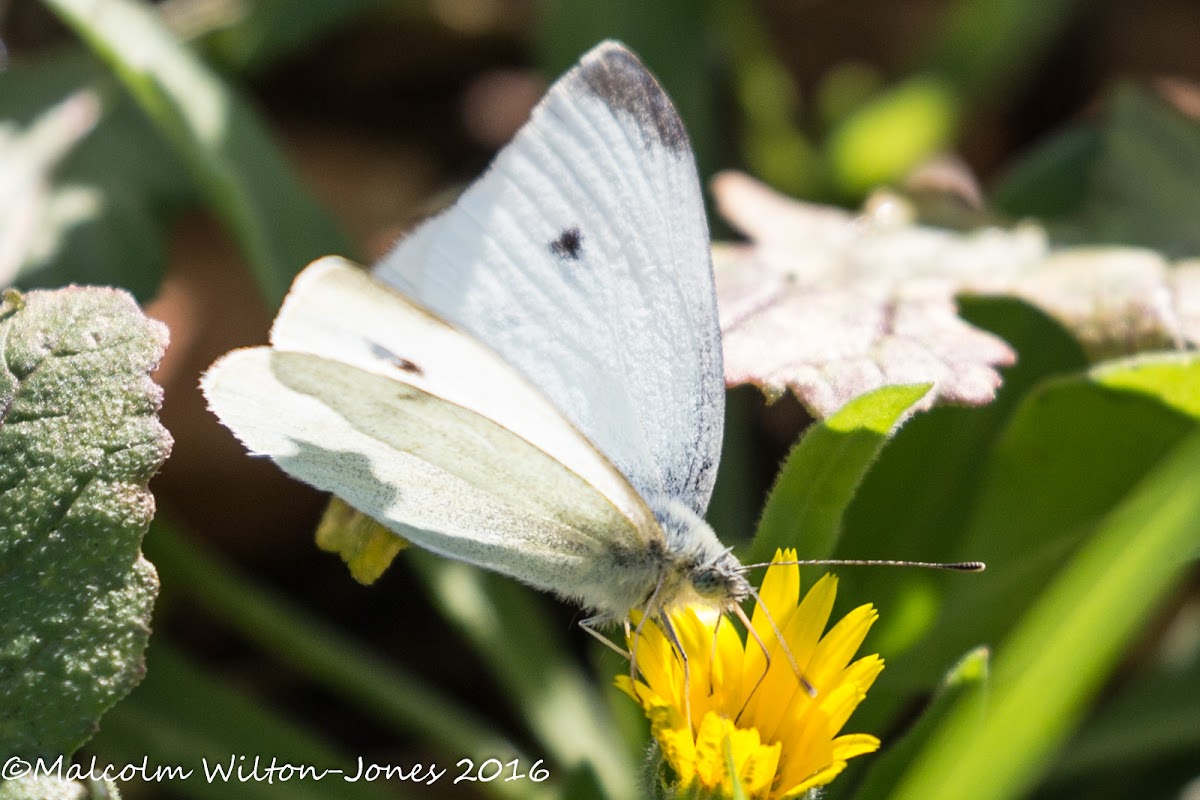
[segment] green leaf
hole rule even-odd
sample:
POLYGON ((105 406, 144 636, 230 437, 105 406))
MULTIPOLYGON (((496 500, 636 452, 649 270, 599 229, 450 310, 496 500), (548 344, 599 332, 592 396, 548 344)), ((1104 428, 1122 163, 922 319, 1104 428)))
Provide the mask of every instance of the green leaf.
POLYGON ((1195 224, 1193 211, 1200 203, 1200 125, 1146 90, 1128 83, 1115 89, 1103 118, 1097 125, 1076 127, 1050 140, 1013 171, 995 190, 995 201, 1002 210, 1015 215, 1039 214, 1057 222, 1050 229, 1060 241, 1094 244, 1113 243, 1148 246, 1174 258, 1200 254, 1200 229, 1195 224))
POLYGON ((91 733, 99 716, 140 681, 151 608, 159 584, 153 566, 140 555, 141 542, 155 507, 146 484, 170 451, 171 439, 156 417, 162 393, 147 377, 164 351, 168 335, 163 325, 144 317, 128 294, 112 289, 74 287, 57 291, 6 292, 0 318, 0 609, 0 755, 45 756, 70 755, 91 733))
MULTIPOLYGON (((491 729, 478 715, 447 700, 421 679, 380 658, 349 637, 306 614, 189 541, 160 519, 156 522, 147 547, 170 590, 186 594, 188 602, 196 604, 290 668, 343 697, 398 732, 414 733, 454 756, 518 758, 524 763, 532 761, 510 741, 491 729)), ((511 791, 517 784, 495 782, 488 787, 511 791)))
POLYGON ((563 800, 607 800, 613 796, 607 794, 591 766, 583 762, 568 774, 559 796, 563 800))
POLYGON ((939 75, 917 74, 879 94, 843 120, 827 139, 826 148, 830 168, 841 191, 848 196, 860 196, 873 187, 896 182, 920 163, 951 145, 959 125, 960 102, 953 87, 939 75))
POLYGON ((1006 93, 1019 91, 1065 27, 1079 15, 1080 0, 1009 0, 1005 2, 990 0, 957 0, 948 4, 941 15, 938 34, 927 56, 927 68, 953 82, 961 94, 970 98, 973 104, 995 107, 1006 93))
POLYGON ((894 430, 910 409, 929 392, 930 383, 913 386, 886 386, 852 400, 831 416, 810 426, 789 454, 768 497, 748 559, 750 563, 770 562, 777 548, 798 548, 805 558, 826 558, 833 550, 841 533, 843 516, 865 474, 894 430))
POLYGON ((1200 375, 1195 354, 1182 352, 1174 354, 1157 354, 1135 357, 1098 366, 1091 371, 1091 375, 1098 383, 1113 388, 1151 396, 1156 398, 1169 407, 1200 420, 1200 375))
POLYGON ((864 707, 870 714, 895 709, 896 701, 928 685, 931 665, 948 663, 956 654, 979 643, 994 643, 1008 636, 1027 607, 1078 548, 1085 546, 1101 521, 1195 426, 1195 421, 1153 396, 1109 387, 1094 376, 1112 371, 1102 367, 1093 372, 1050 379, 1027 394, 998 441, 976 456, 982 468, 978 485, 957 524, 956 558, 968 553, 988 563, 987 572, 944 582, 943 593, 927 600, 936 615, 919 646, 895 655, 880 643, 880 650, 890 658, 885 693, 876 692, 877 703, 864 707))
POLYGON ((423 579, 435 604, 481 654, 517 710, 524 716, 545 755, 570 770, 588 762, 610 797, 636 796, 638 774, 621 743, 613 736, 617 728, 593 682, 567 657, 568 647, 546 615, 540 596, 508 578, 414 548, 406 555, 423 579))
POLYGON ((917 753, 921 751, 933 733, 958 702, 970 700, 987 691, 989 685, 990 653, 986 647, 978 647, 965 654, 945 675, 932 701, 912 728, 898 741, 884 743, 886 749, 872 763, 866 779, 853 795, 856 800, 873 800, 886 797, 917 753))
MULTIPOLYGON (((205 49, 226 69, 240 72, 260 71, 279 59, 305 47, 322 47, 313 40, 354 23, 367 12, 398 4, 393 0, 341 0, 333 4, 326 0, 257 0, 253 4, 236 7, 236 24, 223 26, 205 38, 205 49)), ((222 11, 227 7, 216 6, 222 11)))
MULTIPOLYGON (((317 736, 212 677, 158 639, 149 652, 147 680, 105 718, 103 728, 89 748, 97 751, 98 769, 107 763, 117 769, 126 764, 141 765, 145 757, 152 779, 143 786, 196 800, 223 800, 234 796, 240 800, 376 800, 423 795, 418 789, 401 793, 399 788, 365 780, 346 781, 358 772, 357 755, 338 752, 317 736), (206 778, 205 767, 238 765, 237 758, 249 775, 257 755, 264 769, 275 759, 278 764, 306 765, 321 770, 343 769, 343 774, 331 773, 318 780, 282 777, 239 780, 236 774, 227 780, 206 778), (191 775, 161 773, 155 781, 153 771, 172 768, 190 771, 191 775)), ((366 764, 376 761, 367 754, 363 754, 366 764)))
POLYGON ((1187 757, 1200 751, 1200 663, 1194 662, 1179 669, 1161 668, 1139 678, 1094 717, 1056 758, 1049 781, 1061 784, 1071 779, 1125 772, 1139 764, 1152 764, 1172 755, 1187 757))
MULTIPOLYGON (((1003 798, 1023 795, 1150 614, 1177 585, 1200 528, 1200 495, 1194 491, 1195 477, 1200 471, 1200 432, 1193 432, 1160 463, 1112 513, 1103 518, 1095 533, 1048 584, 997 651, 993 688, 985 702, 961 703, 943 723, 893 794, 894 798, 1003 798)), ((1096 461, 1079 461, 1095 468, 1096 461)))
POLYGON ((0 285, 8 286, 34 250, 53 249, 54 244, 45 242, 41 232, 41 220, 56 216, 52 196, 53 175, 62 161, 92 130, 99 116, 99 99, 92 93, 80 91, 45 110, 22 131, 14 131, 11 122, 0 122, 0 285))
POLYGON ((1130 84, 1117 87, 1104 132, 1104 156, 1097 164, 1089 200, 1081 215, 1086 234, 1094 241, 1152 246, 1173 257, 1200 255, 1200 230, 1195 223, 1194 209, 1200 204, 1200 125, 1155 96, 1130 84))
POLYGON ((120 285, 143 302, 156 295, 167 260, 162 231, 168 219, 195 194, 182 165, 156 134, 145 115, 89 55, 75 51, 61 51, 37 60, 19 62, 3 74, 5 89, 0 96, 0 174, 0 286, 15 282, 26 288, 55 287, 70 283, 120 285))
POLYGON ((190 167, 208 201, 239 242, 269 303, 276 305, 282 299, 295 273, 311 260, 331 252, 347 253, 350 249, 325 212, 312 201, 273 142, 257 114, 182 44, 174 40, 149 7, 127 0, 108 0, 101 9, 89 0, 46 0, 47 4, 105 60, 190 167))
POLYGON ((992 191, 990 202, 996 209, 1017 217, 1030 216, 1045 219, 1060 219, 1076 213, 1085 201, 1090 184, 1092 168, 1104 150, 1100 132, 1089 126, 1075 126, 1055 135, 1018 161, 992 191))

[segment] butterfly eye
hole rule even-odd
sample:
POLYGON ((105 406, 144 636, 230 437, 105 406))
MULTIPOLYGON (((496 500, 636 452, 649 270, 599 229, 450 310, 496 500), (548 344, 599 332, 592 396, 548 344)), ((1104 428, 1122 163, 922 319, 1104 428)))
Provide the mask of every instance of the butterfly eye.
POLYGON ((728 581, 725 575, 715 568, 705 568, 695 573, 692 583, 695 590, 701 597, 708 598, 720 597, 726 594, 728 590, 728 581))

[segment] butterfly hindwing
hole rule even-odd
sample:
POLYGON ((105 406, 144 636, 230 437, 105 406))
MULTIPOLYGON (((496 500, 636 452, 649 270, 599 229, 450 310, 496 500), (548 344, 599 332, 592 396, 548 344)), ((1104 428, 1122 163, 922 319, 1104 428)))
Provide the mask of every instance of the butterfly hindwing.
POLYGON ((330 492, 424 548, 515 577, 539 588, 556 591, 595 608, 614 608, 643 592, 654 580, 641 572, 611 567, 647 552, 648 539, 660 536, 641 500, 616 471, 520 377, 483 347, 377 282, 366 273, 334 258, 311 265, 297 281, 273 330, 273 346, 236 351, 217 362, 206 374, 202 385, 212 409, 252 452, 267 455, 292 476, 330 492), (553 455, 480 412, 489 411, 534 431, 553 455), (475 386, 470 397, 490 399, 478 410, 450 399, 466 385, 475 386), (381 316, 390 322, 385 332, 377 327, 381 316), (606 486, 616 501, 601 492, 596 485, 606 486))

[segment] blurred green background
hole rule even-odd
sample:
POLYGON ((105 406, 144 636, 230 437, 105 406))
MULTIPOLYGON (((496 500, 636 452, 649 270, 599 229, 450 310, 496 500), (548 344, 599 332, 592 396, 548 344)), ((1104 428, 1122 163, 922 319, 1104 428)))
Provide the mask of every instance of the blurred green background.
MULTIPOLYGON (((928 219, 963 226, 984 217, 967 191, 904 182, 918 164, 952 153, 979 179, 991 220, 1036 215, 1060 242, 1145 244, 1175 257, 1200 256, 1200 6, 1193 1, 936 0, 571 2, 560 0, 174 0, 160 3, 0 0, 6 66, 0 78, 0 276, 24 288, 79 282, 124 286, 171 328, 172 344, 156 378, 166 390, 163 418, 177 445, 154 487, 161 513, 145 544, 163 579, 145 683, 107 716, 87 751, 115 761, 183 762, 201 753, 278 754, 311 762, 454 763, 459 757, 548 760, 552 781, 410 787, 403 784, 159 784, 125 786, 127 797, 637 797, 646 736, 638 710, 606 684, 623 666, 572 627, 578 613, 506 582, 413 552, 369 589, 311 543, 324 498, 249 458, 205 410, 195 384, 201 371, 228 348, 261 343, 290 277, 314 257, 333 252, 370 262, 421 217, 446 204, 516 130, 550 79, 603 37, 624 39, 659 77, 687 121, 703 176, 738 166, 793 196, 854 207, 878 184, 906 186, 928 219)), ((1167 455, 1195 426, 1196 409, 1112 398, 1079 373, 1086 361, 1070 337, 1028 308, 979 301, 965 306, 968 317, 1006 337, 1022 355, 997 403, 985 410, 944 409, 919 417, 888 445, 846 513, 839 556, 1002 559, 998 581, 964 589, 958 576, 843 574, 842 603, 876 602, 884 620, 866 646, 890 659, 879 686, 849 727, 907 744, 872 777, 868 758, 831 787, 829 797, 884 795, 925 740, 901 737, 959 656, 1005 636, 1067 556, 1108 534, 1109 514, 1156 468, 1175 481, 1167 455), (1047 487, 1004 460, 1031 443, 1081 454, 1047 487), (1029 499, 1067 490, 1083 500, 1076 518, 1029 499), (1066 374, 1077 383, 1053 389, 1041 381, 1066 374)), ((1019 778, 999 782, 998 797, 1200 797, 1200 582, 1165 567, 1151 604, 1073 706, 1058 713, 1059 732, 1019 778)), ((810 419, 791 397, 768 407, 752 389, 732 392, 725 461, 711 518, 725 542, 747 542, 780 461, 810 419)))

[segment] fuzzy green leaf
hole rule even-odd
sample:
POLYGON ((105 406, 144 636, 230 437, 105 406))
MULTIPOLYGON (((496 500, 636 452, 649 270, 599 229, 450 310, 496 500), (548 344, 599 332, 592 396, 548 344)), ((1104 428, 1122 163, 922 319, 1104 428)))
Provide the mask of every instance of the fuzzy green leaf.
POLYGON ((152 565, 140 556, 141 541, 155 509, 146 484, 168 454, 172 439, 156 419, 162 392, 148 378, 165 349, 167 334, 163 325, 144 317, 128 293, 110 289, 73 287, 57 291, 7 292, 0 315, 0 609, 0 754, 27 757, 69 755, 91 734, 99 717, 141 679, 151 608, 159 585, 152 565))
POLYGON ((789 454, 769 495, 748 561, 754 563, 770 561, 777 548, 797 547, 805 558, 825 558, 832 552, 842 529, 842 517, 863 478, 890 435, 909 410, 929 392, 931 384, 912 386, 887 386, 856 398, 831 416, 811 426, 789 454))
POLYGON ((112 781, 87 783, 50 776, 29 777, 15 778, 0 785, 0 800, 119 800, 120 796, 119 791, 112 781))

